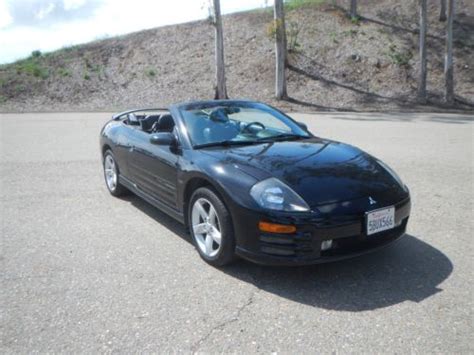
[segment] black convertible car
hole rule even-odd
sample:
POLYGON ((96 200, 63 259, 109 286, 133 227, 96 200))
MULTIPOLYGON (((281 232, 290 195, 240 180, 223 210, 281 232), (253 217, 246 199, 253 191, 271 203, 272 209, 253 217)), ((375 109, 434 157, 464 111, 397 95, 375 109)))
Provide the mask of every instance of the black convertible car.
POLYGON ((102 128, 100 142, 106 185, 111 194, 115 196, 131 191, 189 227, 192 238, 201 257, 210 264, 220 266, 229 263, 237 256, 259 263, 287 265, 311 264, 347 258, 380 248, 401 237, 405 232, 410 212, 410 197, 408 189, 393 170, 376 158, 353 146, 314 136, 304 124, 297 122, 278 110, 262 103, 247 101, 224 100, 184 103, 171 106, 167 109, 146 109, 127 111, 116 115, 102 128))

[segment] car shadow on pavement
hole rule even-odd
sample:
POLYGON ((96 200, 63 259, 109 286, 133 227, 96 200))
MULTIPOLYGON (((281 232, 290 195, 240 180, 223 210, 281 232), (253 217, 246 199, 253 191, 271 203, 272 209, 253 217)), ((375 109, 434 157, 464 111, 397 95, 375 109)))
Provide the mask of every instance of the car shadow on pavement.
POLYGON ((168 215, 153 206, 139 197, 131 193, 124 196, 120 197, 123 201, 127 201, 133 205, 136 208, 147 215, 166 228, 187 242, 193 244, 189 233, 186 227, 168 215))
MULTIPOLYGON (((220 270, 226 274, 242 281, 250 283, 260 290, 300 303, 320 308, 335 310, 356 312, 388 307, 405 301, 420 302, 441 291, 440 285, 453 272, 453 266, 449 258, 436 248, 407 233, 401 240, 386 248, 370 254, 339 262, 300 267, 275 267, 258 265, 242 260, 220 270)), ((184 226, 139 198, 133 195, 122 198, 187 242, 192 243, 189 234, 184 226)))
POLYGON ((282 267, 270 267, 255 265, 248 262, 238 262, 222 271, 241 280, 253 283, 257 288, 300 303, 326 309, 357 312, 376 309, 386 307, 406 301, 419 302, 443 290, 438 286, 452 273, 453 266, 450 260, 442 252, 419 239, 407 234, 398 242, 382 250, 363 256, 339 262, 294 268, 282 267))

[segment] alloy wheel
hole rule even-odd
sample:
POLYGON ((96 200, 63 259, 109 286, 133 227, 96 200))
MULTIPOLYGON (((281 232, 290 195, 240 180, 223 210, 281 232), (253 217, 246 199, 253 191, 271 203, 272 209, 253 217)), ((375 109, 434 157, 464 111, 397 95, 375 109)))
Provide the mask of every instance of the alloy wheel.
POLYGON ((117 170, 115 162, 112 156, 108 154, 105 158, 104 167, 105 177, 107 185, 110 191, 114 191, 116 189, 117 185, 117 170))
POLYGON ((215 257, 218 253, 221 247, 222 237, 221 228, 218 215, 215 208, 210 201, 204 198, 199 198, 193 203, 191 220, 193 231, 198 247, 202 253, 208 257, 215 257))

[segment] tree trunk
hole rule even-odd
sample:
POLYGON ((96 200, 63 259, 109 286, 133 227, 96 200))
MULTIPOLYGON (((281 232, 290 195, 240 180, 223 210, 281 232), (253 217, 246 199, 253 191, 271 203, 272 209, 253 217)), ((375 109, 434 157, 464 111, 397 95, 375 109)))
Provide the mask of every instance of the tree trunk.
POLYGON ((445 64, 444 72, 445 76, 445 101, 449 104, 453 104, 454 100, 454 89, 453 66, 453 29, 454 7, 454 0, 448 0, 447 17, 446 41, 445 64))
POLYGON ((276 31, 275 41, 276 63, 276 98, 280 100, 286 98, 287 98, 287 93, 285 71, 286 54, 285 31, 285 24, 284 15, 283 0, 274 0, 274 16, 276 31))
POLYGON ((446 0, 440 0, 440 10, 439 21, 443 22, 446 21, 447 17, 446 16, 446 0))
POLYGON ((420 74, 418 90, 418 98, 420 102, 425 103, 426 101, 426 92, 427 70, 427 57, 426 44, 427 22, 427 0, 419 0, 419 14, 420 18, 419 41, 420 63, 420 74))
POLYGON ((213 5, 215 25, 215 48, 216 70, 216 88, 215 99, 226 99, 228 98, 227 94, 225 72, 223 34, 221 13, 220 8, 220 0, 213 0, 213 5))
POLYGON ((351 0, 350 10, 350 14, 351 18, 356 18, 358 16, 357 13, 357 0, 351 0))

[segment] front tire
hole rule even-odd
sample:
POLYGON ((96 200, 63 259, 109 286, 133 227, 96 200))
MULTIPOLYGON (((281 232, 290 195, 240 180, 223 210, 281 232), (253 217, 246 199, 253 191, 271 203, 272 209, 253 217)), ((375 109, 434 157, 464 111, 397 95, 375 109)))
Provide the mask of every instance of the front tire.
POLYGON ((196 190, 191 197, 188 209, 188 223, 194 244, 202 259, 211 265, 218 267, 229 264, 235 260, 235 240, 234 236, 231 216, 225 205, 215 192, 208 188, 203 187, 196 190))
POLYGON ((120 184, 119 179, 119 169, 114 156, 111 150, 107 150, 104 154, 103 164, 104 172, 104 176, 107 188, 111 195, 118 197, 123 195, 128 191, 124 186, 120 184))

